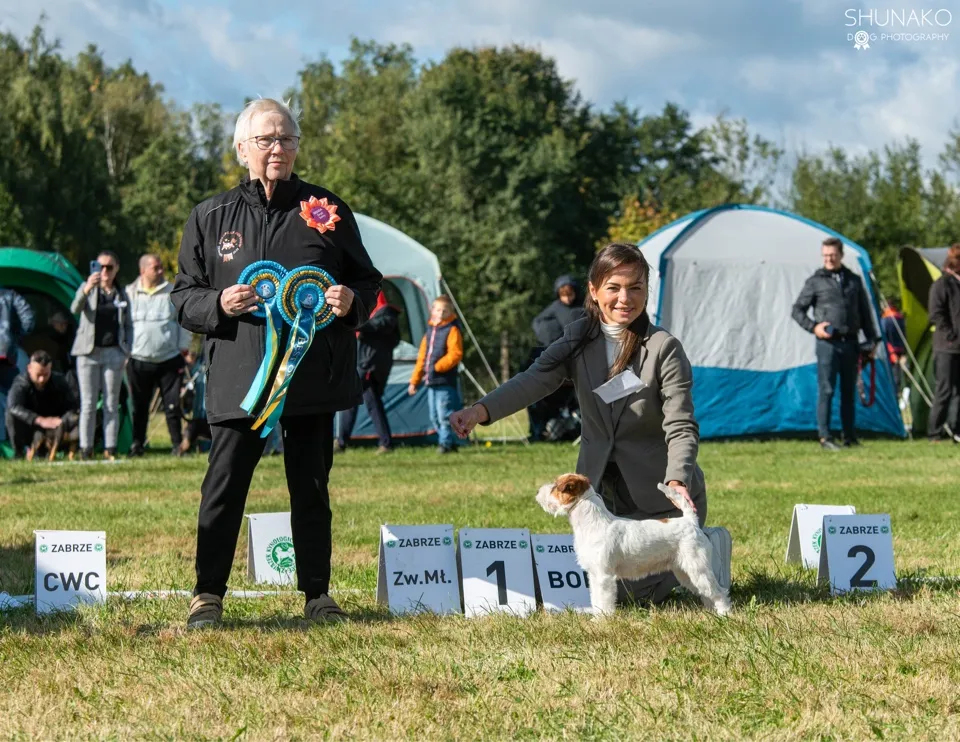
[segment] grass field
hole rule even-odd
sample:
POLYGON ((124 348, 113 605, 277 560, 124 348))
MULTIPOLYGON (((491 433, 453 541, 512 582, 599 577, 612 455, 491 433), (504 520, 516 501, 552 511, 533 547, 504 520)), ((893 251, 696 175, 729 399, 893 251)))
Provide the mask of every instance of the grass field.
MULTIPOLYGON (((109 602, 68 616, 36 618, 29 608, 0 616, 0 738, 299 739, 324 737, 470 739, 480 738, 819 739, 960 739, 960 601, 957 582, 903 580, 896 593, 832 598, 815 584, 815 574, 782 563, 792 507, 797 502, 851 503, 861 512, 891 513, 898 577, 960 574, 960 456, 954 447, 870 441, 862 449, 826 455, 810 442, 703 444, 700 459, 709 484, 709 524, 727 526, 733 535, 733 617, 718 620, 684 597, 656 609, 630 608, 601 624, 577 614, 517 618, 391 617, 374 603, 379 523, 452 523, 456 527, 528 527, 534 532, 564 532, 569 524, 546 516, 533 501, 536 486, 575 465, 575 449, 568 445, 475 447, 450 457, 408 448, 382 458, 360 449, 338 456, 332 478, 335 524, 334 585, 355 620, 343 626, 303 627, 299 618, 303 603, 296 595, 226 601, 226 624, 220 631, 188 633, 183 628, 187 598, 109 602)), ((107 531, 109 590, 190 589, 202 456, 180 461, 157 455, 140 461, 98 466, 0 463, 0 591, 32 593, 33 529, 98 529, 107 531)), ((288 510, 280 457, 263 460, 251 489, 247 512, 288 510)), ((244 530, 237 551, 231 588, 246 587, 244 530)))

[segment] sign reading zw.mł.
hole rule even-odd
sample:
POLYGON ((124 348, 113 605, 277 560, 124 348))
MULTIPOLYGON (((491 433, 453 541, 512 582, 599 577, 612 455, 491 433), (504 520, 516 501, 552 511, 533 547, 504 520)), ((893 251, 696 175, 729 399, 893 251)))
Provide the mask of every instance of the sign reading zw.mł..
POLYGON ((440 614, 461 612, 460 582, 458 573, 452 525, 430 525, 414 526, 382 525, 381 529, 379 551, 377 600, 395 613, 413 613, 427 611, 440 614))

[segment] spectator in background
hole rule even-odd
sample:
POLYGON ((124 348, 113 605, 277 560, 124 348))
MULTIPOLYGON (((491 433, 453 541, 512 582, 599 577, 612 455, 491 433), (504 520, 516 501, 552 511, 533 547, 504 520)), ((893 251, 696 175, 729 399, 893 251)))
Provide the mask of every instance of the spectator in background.
POLYGON ((34 313, 28 302, 13 290, 0 287, 0 408, 18 374, 17 365, 17 356, 20 340, 23 336, 33 331, 35 320, 34 313))
POLYGON ((881 322, 881 328, 884 338, 889 361, 891 365, 896 388, 899 394, 902 382, 902 365, 905 361, 906 348, 905 343, 905 323, 903 314, 899 312, 895 305, 890 303, 882 313, 881 322))
MULTIPOLYGON (((363 400, 378 435, 378 454, 390 452, 392 446, 392 435, 383 402, 383 396, 393 363, 393 350, 400 343, 399 310, 388 303, 385 295, 381 290, 369 319, 357 332, 358 344, 357 370, 363 384, 363 400)), ((339 432, 336 448, 340 451, 345 450, 355 424, 359 406, 339 413, 339 432)))
POLYGON ((102 251, 97 258, 100 270, 93 274, 78 288, 70 310, 81 315, 71 355, 76 356, 81 405, 80 422, 80 439, 81 459, 92 459, 96 426, 97 403, 103 389, 103 421, 105 457, 110 460, 115 459, 119 427, 119 400, 123 378, 123 370, 130 353, 133 331, 128 297, 122 288, 115 283, 119 266, 118 256, 109 251, 102 251))
POLYGON ((197 354, 188 350, 185 355, 186 369, 183 390, 184 401, 183 406, 191 412, 180 447, 181 454, 189 452, 193 447, 198 445, 199 439, 211 440, 211 429, 206 415, 205 398, 206 365, 197 354))
POLYGON ((162 263, 156 255, 146 254, 139 259, 139 278, 125 289, 130 301, 134 336, 127 376, 130 386, 133 405, 133 438, 129 456, 143 456, 154 391, 159 388, 172 446, 171 454, 181 456, 182 433, 180 395, 184 363, 183 354, 190 348, 191 334, 178 325, 176 310, 170 298, 173 287, 165 278, 162 263))
POLYGON ((459 320, 449 297, 441 295, 432 304, 428 330, 421 342, 417 361, 408 388, 408 394, 412 396, 422 380, 426 382, 431 422, 438 433, 439 443, 438 452, 442 454, 457 452, 457 442, 448 419, 462 404, 459 391, 457 370, 463 355, 463 343, 459 320))
MULTIPOLYGON (((534 319, 532 325, 538 344, 531 352, 527 365, 528 368, 546 348, 562 336, 566 327, 586 315, 578 282, 570 275, 561 275, 554 281, 554 290, 557 298, 534 319)), ((548 422, 559 415, 565 407, 573 411, 579 408, 573 383, 568 380, 553 393, 543 399, 536 402, 528 408, 529 436, 531 441, 549 439, 548 422)))
POLYGON ((880 339, 872 326, 870 304, 861 278, 842 264, 843 246, 841 239, 831 237, 822 241, 821 250, 823 265, 805 283, 792 311, 792 317, 802 328, 815 335, 819 393, 817 412, 820 445, 824 450, 835 451, 841 448, 831 437, 830 426, 833 395, 838 375, 840 388, 840 410, 844 447, 859 445, 855 432, 856 384, 860 351, 858 334, 862 329, 869 343, 876 344, 880 339), (814 318, 810 318, 807 313, 813 306, 814 318))
POLYGON ((952 439, 960 443, 960 411, 954 413, 953 419, 948 420, 951 403, 960 393, 960 244, 955 244, 949 248, 942 274, 931 286, 928 302, 929 319, 935 328, 933 335, 933 347, 936 387, 928 424, 928 437, 933 442, 952 439))
POLYGON ((16 377, 10 390, 5 418, 5 426, 16 456, 20 457, 33 442, 35 434, 39 431, 45 434, 61 428, 65 440, 75 440, 77 436, 79 402, 73 389, 64 375, 53 371, 53 360, 46 351, 41 350, 33 352, 25 372, 16 377))

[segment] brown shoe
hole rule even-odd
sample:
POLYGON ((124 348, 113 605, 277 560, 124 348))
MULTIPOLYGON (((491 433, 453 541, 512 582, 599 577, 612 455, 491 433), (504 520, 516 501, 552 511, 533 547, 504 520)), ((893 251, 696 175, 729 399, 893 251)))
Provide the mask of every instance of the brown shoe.
POLYGON ((322 595, 319 597, 308 601, 304 610, 304 615, 306 619, 319 623, 328 622, 344 621, 349 617, 329 595, 322 595))
POLYGON ((187 629, 202 628, 218 625, 222 622, 222 598, 214 594, 206 593, 201 593, 191 600, 187 622, 187 629))

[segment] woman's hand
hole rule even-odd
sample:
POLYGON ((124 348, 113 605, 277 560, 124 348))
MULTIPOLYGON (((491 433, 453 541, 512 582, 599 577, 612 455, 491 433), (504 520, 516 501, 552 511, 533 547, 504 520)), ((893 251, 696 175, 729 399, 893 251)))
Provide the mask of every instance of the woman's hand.
POLYGON ((89 275, 84 284, 83 290, 85 295, 89 295, 94 288, 100 284, 101 277, 100 273, 94 273, 89 275))
POLYGON ((466 438, 476 425, 489 421, 489 413, 483 405, 477 404, 469 408, 466 408, 452 414, 449 419, 452 428, 459 438, 466 438))
POLYGON ((252 286, 238 284, 229 287, 223 291, 220 297, 220 303, 221 307, 227 316, 234 317, 247 313, 255 311, 260 301, 260 299, 252 286))
POLYGON ((674 489, 684 497, 696 513, 697 508, 689 494, 689 492, 686 486, 677 480, 672 480, 666 484, 674 489))
POLYGON ((342 318, 348 314, 352 306, 354 298, 354 292, 346 286, 338 284, 329 288, 325 293, 325 298, 335 315, 342 318))
POLYGON ((407 392, 409 396, 412 396, 416 394, 417 388, 413 383, 409 383, 408 386, 407 392))

